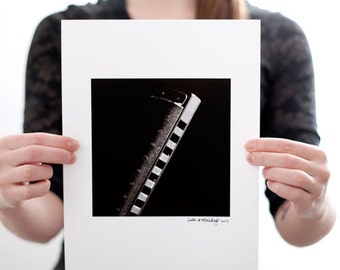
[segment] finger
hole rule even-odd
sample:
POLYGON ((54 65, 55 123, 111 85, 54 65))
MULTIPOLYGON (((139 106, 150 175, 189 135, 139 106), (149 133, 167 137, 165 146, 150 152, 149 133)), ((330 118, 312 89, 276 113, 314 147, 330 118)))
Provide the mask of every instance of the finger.
POLYGON ((2 191, 2 198, 6 201, 10 203, 11 203, 13 207, 15 204, 19 204, 23 201, 29 200, 35 198, 44 196, 49 190, 51 184, 49 180, 42 180, 33 184, 24 184, 12 185, 7 188, 7 189, 2 191))
POLYGON ((4 175, 2 178, 2 183, 12 184, 16 184, 24 182, 29 182, 42 180, 49 179, 53 176, 53 170, 51 166, 50 165, 42 164, 29 164, 25 165, 19 166, 12 170, 10 174, 4 175))
POLYGON ((25 164, 45 163, 58 164, 71 164, 75 162, 76 158, 75 153, 69 151, 61 148, 37 145, 31 145, 14 150, 8 153, 8 160, 12 161, 12 166, 19 166, 25 164))
POLYGON ((292 140, 275 138, 256 138, 258 139, 253 139, 246 142, 245 147, 247 151, 252 152, 267 152, 288 153, 306 159, 310 160, 318 158, 322 159, 326 158, 323 152, 318 147, 313 145, 292 140))
POLYGON ((27 146, 32 145, 41 145, 65 149, 71 151, 75 151, 80 147, 77 141, 69 137, 60 135, 45 133, 25 133, 23 134, 13 135, 3 138, 1 146, 10 149, 16 149, 27 146))
POLYGON ((275 181, 269 180, 267 182, 267 187, 273 192, 282 198, 292 202, 295 206, 299 208, 300 210, 309 208, 313 199, 312 198, 311 194, 302 189, 301 189, 297 187, 284 184, 275 181))
POLYGON ((283 168, 269 167, 267 167, 263 169, 262 173, 264 178, 273 181, 286 185, 293 187, 295 187, 303 190, 308 193, 314 193, 319 192, 319 188, 317 184, 315 182, 313 177, 303 171, 299 170, 295 170, 283 168))
POLYGON ((300 157, 290 154, 270 152, 252 152, 247 154, 247 159, 249 163, 255 166, 274 167, 279 167, 292 169, 301 170, 311 175, 315 175, 319 167, 314 163, 300 157))

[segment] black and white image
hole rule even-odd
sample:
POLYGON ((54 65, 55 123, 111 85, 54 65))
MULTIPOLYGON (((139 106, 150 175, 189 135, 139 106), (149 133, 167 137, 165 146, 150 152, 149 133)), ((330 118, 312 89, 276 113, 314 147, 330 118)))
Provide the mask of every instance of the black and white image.
POLYGON ((92 158, 93 216, 214 216, 229 217, 230 211, 230 79, 109 79, 91 79, 92 111, 92 158))

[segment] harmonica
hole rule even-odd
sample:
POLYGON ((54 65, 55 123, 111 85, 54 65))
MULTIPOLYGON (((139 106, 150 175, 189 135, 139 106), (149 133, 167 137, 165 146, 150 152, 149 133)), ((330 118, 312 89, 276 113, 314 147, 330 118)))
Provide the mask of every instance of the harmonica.
POLYGON ((166 108, 166 113, 157 131, 156 136, 150 145, 150 148, 144 156, 135 176, 130 183, 129 191, 123 197, 123 205, 117 209, 118 216, 139 216, 142 212, 164 171, 186 130, 197 110, 201 102, 200 98, 191 93, 190 95, 173 89, 166 89, 164 90, 156 91, 150 94, 150 98, 158 102, 162 102, 162 106, 166 108))

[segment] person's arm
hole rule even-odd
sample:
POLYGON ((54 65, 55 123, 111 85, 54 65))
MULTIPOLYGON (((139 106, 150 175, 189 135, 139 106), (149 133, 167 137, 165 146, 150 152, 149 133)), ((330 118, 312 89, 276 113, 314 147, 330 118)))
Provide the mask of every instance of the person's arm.
POLYGON ((299 25, 281 14, 255 9, 254 13, 261 21, 261 131, 260 135, 263 139, 248 142, 245 147, 249 152, 248 160, 253 165, 264 166, 263 175, 268 180, 265 194, 269 200, 270 212, 274 219, 279 232, 287 242, 299 246, 315 243, 329 231, 335 221, 335 212, 327 197, 327 184, 330 177, 326 162, 326 154, 317 146, 321 141, 317 130, 316 113, 314 71, 312 57, 307 38, 299 25))
POLYGON ((327 193, 327 188, 330 177, 330 173, 327 164, 327 156, 319 147, 308 144, 285 139, 271 138, 261 138, 251 140, 246 143, 245 147, 248 152, 247 159, 250 164, 257 166, 263 166, 262 174, 267 181, 267 187, 273 192, 286 200, 280 207, 275 216, 275 220, 277 228, 282 237, 288 242, 297 246, 303 246, 310 245, 318 241, 328 234, 335 222, 336 218, 336 212, 329 199, 327 193))
POLYGON ((40 242, 45 242, 49 240, 57 234, 63 226, 63 205, 61 199, 55 194, 50 191, 50 179, 53 174, 53 170, 50 164, 71 164, 75 162, 75 152, 79 146, 77 142, 70 138, 63 136, 44 133, 29 133, 25 134, 11 135, 0 139, 0 220, 10 231, 22 238, 33 241, 40 242))

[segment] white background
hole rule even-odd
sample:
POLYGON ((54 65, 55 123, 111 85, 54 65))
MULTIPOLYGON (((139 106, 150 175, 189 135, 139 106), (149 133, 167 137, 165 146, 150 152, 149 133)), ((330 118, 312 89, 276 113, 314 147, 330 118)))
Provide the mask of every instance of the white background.
MULTIPOLYGON (((340 187, 339 180, 340 174, 337 156, 337 152, 340 147, 340 131, 337 124, 340 113, 340 107, 337 101, 339 88, 338 79, 340 56, 340 44, 338 28, 339 24, 338 13, 340 5, 337 0, 310 1, 304 0, 251 0, 250 2, 259 6, 280 12, 295 20, 301 25, 308 37, 313 56, 316 76, 317 104, 319 131, 322 138, 321 146, 328 154, 329 164, 332 174, 329 191, 339 213, 340 211, 340 198, 337 193, 340 187)), ((88 3, 86 0, 76 0, 70 1, 62 0, 54 1, 33 0, 29 1, 7 1, 2 3, 0 13, 0 136, 22 132, 23 103, 24 97, 24 75, 27 53, 34 29, 42 18, 51 13, 64 9, 69 3, 78 4, 88 3)), ((260 270, 267 270, 302 269, 317 270, 321 269, 334 270, 340 269, 340 259, 338 253, 340 249, 340 228, 338 222, 331 233, 324 239, 311 247, 303 248, 296 248, 284 243, 276 231, 268 211, 268 205, 263 193, 263 185, 261 180, 260 195, 260 270)), ((44 245, 31 243, 21 240, 10 234, 0 224, 0 269, 9 270, 49 270, 56 261, 60 247, 61 235, 49 243, 44 245)))

